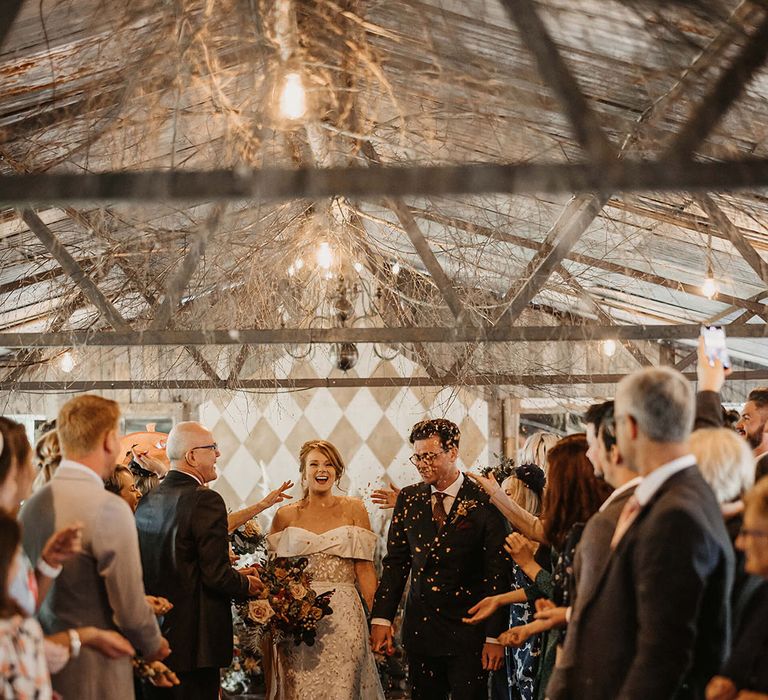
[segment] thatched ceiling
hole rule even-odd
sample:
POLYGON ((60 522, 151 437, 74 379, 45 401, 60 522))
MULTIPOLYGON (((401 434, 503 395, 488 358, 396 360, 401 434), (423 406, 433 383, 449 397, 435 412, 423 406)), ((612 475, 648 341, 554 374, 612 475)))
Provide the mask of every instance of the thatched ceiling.
MULTIPOLYGON (((502 0, 369 1, 145 0, 117 3, 100 0, 26 0, 0 48, 0 174, 339 166, 380 164, 438 164, 584 161, 586 157, 558 96, 550 88, 502 0), (277 113, 276 94, 287 69, 300 71, 308 87, 309 114, 291 123, 277 113)), ((325 328, 336 324, 337 276, 328 281, 312 262, 319 241, 329 242, 356 304, 357 325, 449 326, 456 323, 435 271, 415 249, 408 225, 420 230, 450 281, 466 323, 492 325, 524 287, 553 233, 574 219, 588 197, 485 195, 443 197, 298 199, 284 203, 222 202, 44 206, 22 219, 14 208, 0 212, 0 333, 111 329, 116 324, 51 253, 39 235, 40 224, 74 258, 129 329, 325 328), (188 284, 174 285, 199 260, 188 284)), ((538 284, 512 320, 519 324, 691 324, 713 319, 764 324, 768 310, 761 302, 768 278, 760 260, 768 245, 768 201, 762 191, 710 195, 678 193, 615 194, 570 245, 561 265, 538 284), (709 264, 721 288, 720 296, 710 301, 699 289, 709 264)), ((675 146, 677 135, 765 23, 768 11, 759 3, 718 0, 678 3, 545 0, 534 5, 608 141, 623 160, 658 159, 675 146)), ((503 344, 479 351, 434 344, 402 348, 432 371, 578 374, 594 370, 595 344, 584 342, 557 353, 543 344, 503 344)), ((768 72, 761 67, 695 153, 703 161, 766 156, 768 72)), ((175 348, 177 358, 161 376, 209 377, 220 368, 244 365, 239 348, 175 348)), ((4 382, 52 377, 45 364, 62 350, 6 352, 4 382)), ((659 362, 658 346, 641 342, 600 365, 600 371, 626 371, 643 359, 659 362)), ((767 366, 764 339, 739 339, 731 345, 740 361, 767 366)), ((248 376, 268 376, 277 347, 247 367, 248 376)), ((678 360, 686 355, 685 339, 676 341, 678 360)))

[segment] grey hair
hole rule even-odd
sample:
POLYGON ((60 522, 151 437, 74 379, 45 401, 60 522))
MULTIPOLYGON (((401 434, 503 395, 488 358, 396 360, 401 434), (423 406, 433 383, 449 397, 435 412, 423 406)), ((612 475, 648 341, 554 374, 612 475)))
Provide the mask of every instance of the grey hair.
POLYGON ((707 428, 697 430, 692 433, 690 442, 691 450, 696 457, 700 472, 714 492, 719 503, 728 503, 742 496, 754 483, 755 472, 754 459, 746 441, 732 430, 725 428, 707 428))
POLYGON ((173 427, 168 435, 166 442, 166 453, 170 461, 178 461, 182 459, 188 450, 195 446, 200 430, 208 430, 201 424, 194 421, 185 421, 177 424, 173 427))
POLYGON ((662 443, 678 443, 685 442, 691 433, 694 421, 694 395, 691 383, 678 371, 668 367, 659 367, 640 370, 622 379, 617 386, 615 401, 615 411, 617 419, 624 415, 631 415, 637 423, 639 430, 651 440, 662 443))

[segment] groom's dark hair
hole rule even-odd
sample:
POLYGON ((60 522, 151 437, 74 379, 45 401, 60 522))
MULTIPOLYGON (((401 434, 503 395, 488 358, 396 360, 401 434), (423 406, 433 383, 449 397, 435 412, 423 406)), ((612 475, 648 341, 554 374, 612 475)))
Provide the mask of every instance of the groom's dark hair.
POLYGON ((455 423, 446 419, 429 419, 418 423, 412 428, 409 439, 411 445, 417 440, 424 440, 436 435, 439 437, 443 449, 447 450, 454 446, 458 448, 461 436, 459 428, 455 423))

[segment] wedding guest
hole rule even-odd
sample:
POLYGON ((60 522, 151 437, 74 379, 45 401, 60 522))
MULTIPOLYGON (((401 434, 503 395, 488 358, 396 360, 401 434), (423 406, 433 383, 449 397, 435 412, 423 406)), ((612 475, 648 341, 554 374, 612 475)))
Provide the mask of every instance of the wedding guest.
POLYGON ((632 374, 619 383, 615 399, 616 433, 619 452, 626 466, 643 478, 621 513, 611 544, 612 555, 583 607, 579 623, 581 643, 577 644, 573 666, 577 670, 569 677, 564 697, 602 699, 693 698, 703 695, 705 685, 722 662, 728 647, 730 606, 728 597, 733 575, 733 553, 717 501, 695 465, 688 443, 694 416, 694 396, 690 385, 680 373, 668 368, 649 368, 632 374))
POLYGON ((53 696, 44 651, 42 630, 35 619, 24 614, 9 593, 9 586, 18 574, 21 533, 18 522, 5 512, 0 511, 0 698, 36 698, 40 700, 48 700, 53 696))
POLYGON ((740 420, 736 424, 736 431, 744 437, 752 450, 756 467, 756 480, 768 472, 768 387, 760 387, 752 390, 749 394, 742 411, 740 420))
POLYGON ((145 698, 167 698, 215 700, 219 697, 219 668, 228 666, 232 660, 233 642, 231 603, 233 599, 242 600, 262 590, 258 577, 236 571, 231 566, 228 554, 227 513, 222 496, 205 485, 217 478, 216 463, 220 453, 211 432, 197 422, 181 422, 169 432, 166 447, 171 469, 159 485, 141 499, 136 514, 146 592, 172 601, 174 607, 162 619, 162 628, 171 643, 172 652, 165 662, 182 682, 178 687, 167 689, 145 687, 145 698))
POLYGON ((610 556, 610 543, 622 510, 640 481, 640 477, 625 465, 618 451, 614 414, 614 401, 593 405, 587 413, 587 424, 592 426, 592 443, 587 455, 593 465, 596 476, 605 480, 614 490, 603 503, 597 513, 588 520, 574 555, 573 574, 575 589, 570 608, 544 608, 536 614, 539 621, 553 627, 567 625, 568 631, 546 690, 548 700, 559 700, 567 696, 568 676, 579 671, 574 667, 578 645, 584 643, 579 628, 584 603, 590 599, 600 575, 610 556))
MULTIPOLYGON (((730 539, 734 545, 743 523, 743 504, 742 497, 754 483, 754 460, 746 442, 734 432, 726 428, 709 428, 692 432, 690 444, 692 452, 696 458, 700 472, 712 489, 720 505, 730 539)), ((738 629, 745 606, 755 589, 762 583, 761 579, 746 572, 743 552, 736 548, 734 582, 731 596, 732 608, 732 630, 738 629)))
POLYGON ((106 490, 117 495, 125 501, 131 509, 134 514, 142 497, 141 491, 136 486, 132 472, 126 467, 118 465, 110 476, 105 480, 104 485, 106 490))
MULTIPOLYGON (((541 566, 535 559, 535 544, 521 533, 513 533, 506 538, 505 549, 530 581, 523 591, 528 601, 549 600, 557 607, 568 607, 573 590, 572 573, 575 550, 587 521, 599 508, 610 492, 610 488, 595 476, 593 467, 587 458, 587 441, 584 433, 564 437, 548 452, 549 470, 548 486, 545 491, 541 519, 532 518, 542 529, 542 541, 551 545, 552 567, 551 572, 541 566)), ((499 642, 518 646, 535 634, 544 633, 542 655, 539 661, 535 686, 535 697, 544 699, 547 682, 554 666, 558 644, 562 641, 561 632, 535 620, 522 626, 512 628, 499 637, 499 642)), ((481 611, 486 603, 482 601, 478 606, 481 611)))
MULTIPOLYGON (((537 634, 518 647, 505 647, 506 667, 504 697, 508 700, 533 700, 541 645, 541 639, 537 634)), ((514 468, 513 473, 502 482, 501 487, 508 497, 534 516, 540 516, 541 504, 545 483, 544 470, 534 464, 524 464, 514 468)), ((535 613, 535 608, 532 603, 508 605, 509 628, 526 624, 532 621, 535 613)), ((524 588, 528 583, 526 575, 513 561, 512 576, 514 586, 519 589, 524 588)))
POLYGON ((537 431, 528 437, 523 446, 519 451, 517 457, 517 464, 535 464, 544 470, 546 480, 548 466, 547 453, 560 440, 559 436, 545 431, 537 431))
POLYGON ((737 547, 745 553, 745 567, 747 572, 761 579, 761 584, 752 596, 748 608, 738 629, 730 656, 720 675, 713 677, 706 688, 706 700, 765 700, 768 696, 768 665, 766 661, 768 654, 768 479, 764 478, 747 494, 743 526, 737 540, 737 547))
POLYGON ((38 472, 33 484, 33 491, 37 490, 45 484, 49 482, 53 476, 61 461, 61 450, 57 431, 54 429, 43 434, 37 442, 35 448, 35 455, 38 472))
POLYGON ((411 582, 405 608, 403 639, 409 658, 409 672, 413 700, 452 698, 487 699, 487 671, 499 669, 504 661, 503 650, 495 638, 507 625, 503 611, 491 616, 485 627, 467 628, 461 621, 468 606, 484 595, 493 595, 507 588, 505 567, 501 554, 505 528, 503 519, 478 487, 461 473, 457 466, 460 436, 458 426, 448 420, 437 419, 419 422, 411 431, 410 441, 415 449, 411 459, 421 475, 422 483, 405 487, 398 496, 388 536, 387 553, 372 612, 371 644, 374 651, 393 651, 392 623, 409 577, 411 582))
MULTIPOLYGON (((50 534, 58 527, 78 520, 82 525, 82 552, 64 563, 40 609, 39 618, 46 634, 82 625, 121 632, 148 661, 167 656, 168 646, 144 597, 140 559, 133 515, 122 500, 104 489, 102 480, 113 471, 119 455, 118 425, 119 409, 115 402, 97 396, 81 395, 67 402, 59 412, 57 424, 63 459, 52 480, 25 502, 21 512, 24 548, 30 559, 36 562, 50 534)), ((130 658, 107 658, 88 647, 80 648, 82 642, 73 635, 71 661, 52 678, 54 689, 66 698, 92 699, 133 697, 133 672, 130 658)))

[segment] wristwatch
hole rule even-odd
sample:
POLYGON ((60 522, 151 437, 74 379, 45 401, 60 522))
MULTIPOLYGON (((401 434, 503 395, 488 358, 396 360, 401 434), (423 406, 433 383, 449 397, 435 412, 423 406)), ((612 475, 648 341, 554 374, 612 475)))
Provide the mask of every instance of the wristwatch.
POLYGON ((70 658, 78 658, 81 648, 81 640, 79 634, 76 629, 70 628, 68 632, 70 644, 70 658))

